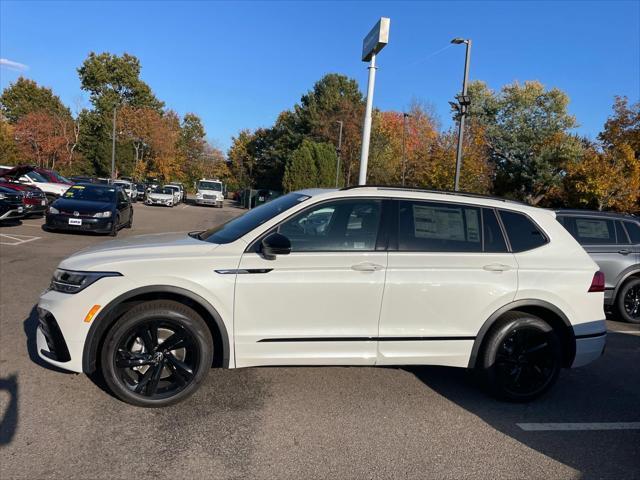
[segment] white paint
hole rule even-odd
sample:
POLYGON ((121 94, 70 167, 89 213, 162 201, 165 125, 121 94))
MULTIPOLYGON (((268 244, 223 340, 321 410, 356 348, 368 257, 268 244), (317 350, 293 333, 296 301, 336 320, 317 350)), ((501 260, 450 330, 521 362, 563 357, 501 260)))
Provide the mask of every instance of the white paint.
POLYGON ((19 245, 36 240, 40 239, 42 237, 13 234, 0 234, 0 244, 5 245, 19 245), (10 241, 3 241, 8 239, 10 241))
POLYGON ((594 431, 617 430, 640 430, 640 422, 592 422, 588 423, 517 423, 516 425, 525 431, 594 431))

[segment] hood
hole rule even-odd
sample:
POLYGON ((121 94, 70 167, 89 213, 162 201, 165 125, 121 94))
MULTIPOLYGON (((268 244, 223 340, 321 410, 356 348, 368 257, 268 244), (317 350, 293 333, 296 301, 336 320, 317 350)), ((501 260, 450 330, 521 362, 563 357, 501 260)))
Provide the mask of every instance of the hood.
POLYGON ((104 211, 111 211, 114 207, 114 203, 108 202, 93 201, 73 199, 58 198, 51 205, 59 210, 70 211, 77 211, 80 213, 92 213, 104 211))
POLYGON ((149 192, 148 197, 158 199, 165 200, 169 200, 173 199, 173 194, 155 193, 150 193, 149 192))
POLYGON ((24 191, 28 192, 35 191, 40 192, 40 189, 34 186, 18 183, 1 181, 0 179, 0 186, 2 187, 11 189, 19 191, 24 191))
POLYGON ((162 259, 208 255, 217 245, 202 241, 191 237, 185 232, 133 236, 123 239, 109 241, 87 248, 76 253, 66 259, 60 264, 60 268, 74 270, 88 271, 113 268, 118 269, 117 264, 130 261, 139 262, 146 260, 162 259))

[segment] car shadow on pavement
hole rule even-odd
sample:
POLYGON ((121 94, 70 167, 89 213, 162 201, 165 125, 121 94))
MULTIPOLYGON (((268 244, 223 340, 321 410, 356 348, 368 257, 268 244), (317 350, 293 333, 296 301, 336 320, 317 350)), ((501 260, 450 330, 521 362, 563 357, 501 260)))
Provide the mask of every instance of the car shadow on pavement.
POLYGON ((39 357, 37 350, 37 345, 36 334, 38 323, 37 305, 34 305, 31 310, 29 316, 23 321, 23 327, 26 339, 26 343, 27 351, 31 360, 36 364, 41 367, 54 371, 67 374, 73 374, 70 372, 59 368, 46 362, 39 357))
POLYGON ((640 430, 598 431, 523 431, 517 423, 640 422, 640 337, 609 332, 607 349, 604 356, 593 364, 581 368, 562 371, 558 383, 542 397, 530 403, 512 403, 500 401, 491 397, 483 391, 477 376, 463 369, 440 367, 404 367, 427 386, 464 409, 478 417, 498 431, 539 452, 550 458, 581 472, 583 478, 640 478, 640 430))
POLYGON ((6 378, 0 378, 0 393, 6 391, 9 396, 8 401, 3 400, 0 404, 4 407, 0 411, 1 416, 0 419, 0 446, 6 445, 11 443, 17 429, 18 419, 18 388, 17 375, 14 374, 6 378))

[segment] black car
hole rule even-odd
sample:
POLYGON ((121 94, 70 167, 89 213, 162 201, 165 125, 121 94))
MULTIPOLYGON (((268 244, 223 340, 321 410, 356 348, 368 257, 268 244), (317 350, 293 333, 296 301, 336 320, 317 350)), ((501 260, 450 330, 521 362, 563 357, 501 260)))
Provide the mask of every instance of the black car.
POLYGON ((129 198, 121 188, 112 185, 92 184, 85 183, 74 185, 61 197, 51 204, 46 215, 46 229, 51 230, 65 230, 88 231, 107 233, 115 237, 120 228, 131 228, 133 221, 133 208, 129 198))
POLYGON ((146 197, 146 193, 147 188, 145 184, 141 183, 136 183, 135 186, 137 193, 137 199, 141 201, 143 201, 146 197))
POLYGON ((6 187, 0 187, 0 221, 14 220, 22 218, 24 215, 23 193, 6 187))

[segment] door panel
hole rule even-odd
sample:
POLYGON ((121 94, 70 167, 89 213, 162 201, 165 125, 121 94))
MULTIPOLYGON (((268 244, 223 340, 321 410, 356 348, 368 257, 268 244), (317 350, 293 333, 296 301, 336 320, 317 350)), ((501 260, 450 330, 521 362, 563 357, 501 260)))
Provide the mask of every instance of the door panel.
POLYGON ((302 252, 279 256, 274 260, 267 260, 257 253, 245 253, 241 260, 239 270, 272 269, 266 274, 238 274, 236 282, 235 317, 236 364, 240 366, 267 365, 374 365, 376 358, 376 341, 387 258, 387 252, 302 252), (365 263, 375 265, 376 269, 364 270, 354 268, 365 263))

